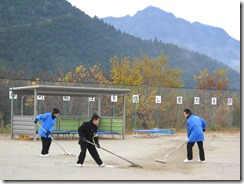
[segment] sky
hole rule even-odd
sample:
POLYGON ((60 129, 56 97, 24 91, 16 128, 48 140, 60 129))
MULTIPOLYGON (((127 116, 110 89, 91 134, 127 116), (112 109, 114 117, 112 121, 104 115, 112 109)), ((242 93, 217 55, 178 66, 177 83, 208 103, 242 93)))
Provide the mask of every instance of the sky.
POLYGON ((169 13, 173 13, 175 17, 184 19, 190 22, 198 22, 212 26, 221 28, 225 30, 228 35, 235 39, 240 41, 240 4, 244 5, 243 4, 244 0, 66 0, 84 12, 91 17, 98 16, 96 17, 102 18, 110 16, 117 17, 122 17, 128 15, 133 16, 137 11, 142 10, 149 6, 157 7, 169 13))

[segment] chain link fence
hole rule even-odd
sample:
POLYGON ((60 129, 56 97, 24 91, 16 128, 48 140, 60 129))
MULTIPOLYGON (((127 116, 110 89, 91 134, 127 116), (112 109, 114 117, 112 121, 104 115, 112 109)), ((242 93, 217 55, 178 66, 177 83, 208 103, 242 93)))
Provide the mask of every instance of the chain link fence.
MULTIPOLYGON (((183 113, 184 109, 189 108, 196 115, 203 117, 207 123, 207 129, 216 130, 233 128, 238 129, 240 128, 241 118, 240 105, 240 91, 220 90, 211 90, 180 88, 157 87, 139 86, 128 86, 105 84, 95 84, 73 83, 39 81, 0 79, 0 128, 2 129, 11 122, 11 103, 9 91, 10 87, 29 86, 34 84, 43 85, 74 86, 79 87, 124 88, 129 89, 132 91, 126 95, 126 131, 128 132, 134 129, 170 128, 179 129, 185 129, 185 126, 183 113)), ((38 114, 41 113, 50 112, 55 107, 59 108, 62 116, 79 116, 84 117, 91 116, 93 113, 97 113, 98 100, 95 97, 95 101, 89 101, 89 98, 85 97, 73 97, 71 96, 69 101, 65 101, 62 96, 46 96, 42 99, 38 100, 38 114)), ((116 117, 122 116, 123 102, 122 98, 117 97, 117 102, 112 102, 111 96, 106 95, 101 97, 101 116, 112 116, 116 117)), ((33 115, 33 96, 23 95, 14 100, 14 111, 15 115, 33 115)))

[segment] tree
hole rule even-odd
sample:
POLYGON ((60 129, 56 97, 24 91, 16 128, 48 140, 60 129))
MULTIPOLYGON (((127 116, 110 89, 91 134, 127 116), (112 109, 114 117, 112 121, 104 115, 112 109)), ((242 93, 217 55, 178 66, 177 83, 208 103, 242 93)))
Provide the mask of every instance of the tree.
POLYGON ((140 101, 137 105, 133 104, 131 100, 127 102, 127 122, 131 122, 130 123, 125 126, 128 128, 142 127, 143 129, 156 127, 157 123, 155 119, 156 114, 155 97, 158 91, 153 86, 181 87, 183 83, 179 80, 182 73, 180 70, 174 69, 166 66, 167 62, 167 58, 162 53, 159 57, 152 59, 146 56, 143 56, 139 59, 135 59, 131 62, 129 58, 125 58, 120 60, 116 57, 112 58, 111 61, 112 68, 111 71, 111 84, 118 84, 138 86, 147 85, 149 88, 145 91, 137 87, 130 87, 131 91, 131 94, 140 94, 140 101), (132 122, 138 124, 136 125, 129 124, 132 122), (137 118, 136 122, 134 120, 136 116, 137 118))
POLYGON ((167 62, 167 58, 162 53, 159 57, 152 59, 146 56, 143 56, 139 59, 134 59, 131 65, 130 58, 126 58, 119 60, 116 56, 110 61, 112 66, 111 73, 112 84, 135 85, 141 85, 156 86, 179 87, 183 85, 181 80, 180 82, 180 77, 183 71, 166 66, 167 62))
POLYGON ((110 60, 112 67, 110 72, 111 80, 112 80, 111 83, 114 84, 133 85, 141 85, 142 83, 142 77, 138 68, 138 64, 135 60, 132 67, 130 64, 130 59, 125 57, 124 59, 120 60, 116 57, 115 57, 110 60))
POLYGON ((227 76, 228 69, 223 69, 221 68, 217 70, 214 70, 214 74, 213 72, 212 76, 206 68, 205 69, 200 71, 200 75, 199 76, 195 76, 194 74, 194 80, 198 83, 197 86, 200 89, 213 89, 224 90, 228 89, 229 83, 228 85, 229 79, 227 76))
POLYGON ((141 60, 136 61, 139 63, 135 66, 139 67, 136 69, 139 70, 142 77, 143 82, 142 83, 143 85, 154 86, 176 87, 182 87, 183 84, 180 78, 182 74, 182 71, 174 68, 172 68, 166 65, 168 61, 167 56, 166 58, 162 52, 161 52, 160 56, 156 58, 152 59, 146 56, 142 56, 141 60))
POLYGON ((66 73, 64 78, 62 80, 66 82, 73 82, 90 83, 107 83, 107 79, 104 76, 99 66, 97 65, 92 66, 94 67, 89 67, 88 69, 81 65, 77 67, 76 66, 74 73, 70 72, 66 73))

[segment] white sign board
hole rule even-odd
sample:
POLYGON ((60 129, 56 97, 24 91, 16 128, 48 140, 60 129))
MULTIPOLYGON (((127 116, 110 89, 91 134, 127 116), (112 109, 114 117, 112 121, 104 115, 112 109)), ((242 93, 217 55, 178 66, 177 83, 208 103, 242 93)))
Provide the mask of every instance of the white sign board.
POLYGON ((13 96, 13 99, 17 99, 17 94, 13 94, 13 92, 11 91, 9 91, 9 99, 12 99, 13 96))
POLYGON ((111 102, 117 102, 118 97, 116 96, 118 95, 111 95, 111 102))
POLYGON ((183 98, 182 100, 182 96, 177 96, 177 104, 182 104, 183 98))
POLYGON ((133 95, 133 103, 138 103, 139 101, 139 95, 133 95))
POLYGON ((228 98, 227 101, 228 106, 229 105, 233 105, 233 101, 232 98, 228 98))
POLYGON ((95 101, 95 97, 89 97, 89 101, 95 101))
POLYGON ((63 96, 63 101, 70 101, 70 96, 63 96))
POLYGON ((161 103, 161 96, 156 96, 155 101, 155 103, 161 103))
POLYGON ((37 95, 37 100, 44 100, 45 99, 44 95, 37 95))
POLYGON ((194 104, 195 104, 199 105, 200 103, 200 97, 194 97, 194 104))
POLYGON ((212 105, 217 105, 217 98, 212 98, 212 105))

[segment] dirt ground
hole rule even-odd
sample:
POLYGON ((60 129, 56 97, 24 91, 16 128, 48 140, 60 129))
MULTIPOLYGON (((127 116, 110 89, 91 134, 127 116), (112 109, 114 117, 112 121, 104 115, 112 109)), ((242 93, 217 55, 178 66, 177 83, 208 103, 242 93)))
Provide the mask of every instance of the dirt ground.
POLYGON ((0 156, 0 180, 11 180, 68 180, 99 181, 104 180, 123 181, 142 180, 147 181, 166 180, 170 181, 187 180, 228 180, 232 181, 237 180, 241 181, 241 161, 240 157, 241 147, 241 138, 239 132, 224 133, 206 132, 204 144, 206 163, 200 163, 196 161, 199 159, 197 145, 195 145, 193 150, 194 154, 193 163, 182 163, 186 156, 186 145, 166 158, 167 164, 156 162, 155 159, 163 158, 169 153, 187 140, 185 133, 177 133, 173 135, 152 136, 142 135, 135 137, 131 135, 127 135, 125 139, 117 138, 100 138, 100 145, 104 148, 126 159, 143 166, 143 168, 132 167, 130 163, 107 152, 101 149, 97 149, 104 163, 114 166, 104 168, 98 167, 88 152, 85 162, 83 167, 76 167, 77 157, 80 151, 77 139, 68 140, 66 139, 56 139, 59 144, 66 150, 74 154, 76 156, 65 155, 58 145, 53 141, 50 150, 50 157, 40 157, 41 141, 11 139, 9 135, 0 135, 0 143, 1 147, 0 156))

